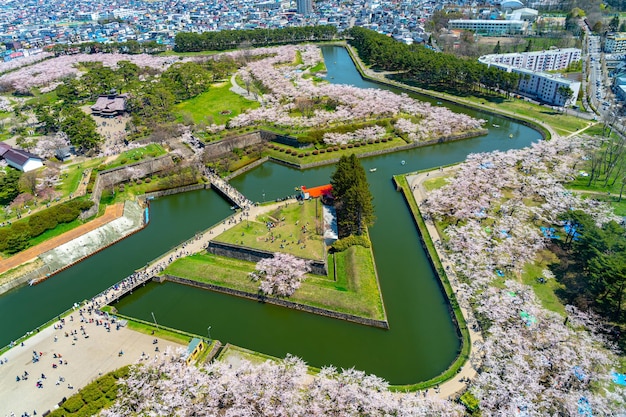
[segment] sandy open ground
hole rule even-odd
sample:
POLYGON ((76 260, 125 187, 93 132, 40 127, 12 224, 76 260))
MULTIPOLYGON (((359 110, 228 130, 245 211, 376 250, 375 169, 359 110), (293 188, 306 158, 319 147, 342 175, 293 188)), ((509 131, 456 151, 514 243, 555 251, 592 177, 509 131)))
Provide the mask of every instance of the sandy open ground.
POLYGON ((84 386, 104 374, 129 364, 142 360, 142 353, 146 353, 143 360, 152 361, 162 359, 168 347, 173 351, 180 347, 187 348, 159 338, 158 344, 152 344, 155 337, 120 327, 118 331, 115 324, 111 324, 109 332, 103 325, 89 324, 89 319, 108 319, 95 313, 90 314, 85 311, 85 322, 81 322, 79 309, 72 314, 73 322, 68 316, 62 329, 56 329, 52 326, 44 329, 26 341, 23 346, 16 346, 0 357, 4 363, 0 365, 0 415, 4 416, 14 412, 17 417, 27 411, 31 416, 35 410, 39 416, 48 410, 53 410, 64 397, 68 398, 84 386), (33 362, 33 351, 41 355, 39 361, 33 362), (43 388, 36 388, 37 381, 42 381, 43 388), (28 372, 28 380, 21 379, 25 372, 28 372), (74 336, 64 336, 74 331, 78 334, 74 336), (87 338, 80 330, 83 325, 87 338), (54 358, 55 354, 60 354, 62 358, 54 358), (63 377, 65 382, 59 382, 59 377, 63 377), (21 381, 16 381, 16 376, 20 376, 21 381), (154 352, 157 345, 160 352, 154 352), (58 364, 55 369, 52 364, 58 364), (120 356, 119 351, 125 352, 120 356), (46 378, 41 379, 43 373, 46 378))

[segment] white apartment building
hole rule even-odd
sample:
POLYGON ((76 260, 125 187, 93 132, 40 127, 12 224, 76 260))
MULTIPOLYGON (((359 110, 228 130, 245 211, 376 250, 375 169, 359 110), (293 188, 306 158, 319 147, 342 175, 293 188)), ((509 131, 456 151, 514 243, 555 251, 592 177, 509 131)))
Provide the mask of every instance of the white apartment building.
POLYGON ((610 53, 617 54, 626 53, 626 33, 611 33, 613 34, 608 34, 606 38, 605 43, 604 49, 606 53, 610 53))
POLYGON ((502 54, 492 54, 483 56, 479 58, 479 62, 484 64, 495 63, 509 65, 513 67, 535 71, 553 71, 567 68, 570 64, 581 60, 581 49, 573 48, 566 48, 553 50, 530 52, 502 54))
POLYGON ((492 63, 487 65, 496 67, 504 71, 517 73, 521 75, 517 90, 520 93, 551 105, 567 107, 575 104, 580 91, 581 83, 564 78, 558 74, 553 74, 519 68, 504 64, 492 63), (559 89, 561 87, 569 88, 573 93, 569 99, 560 94, 559 89))
POLYGON ((472 31, 478 34, 487 35, 506 35, 525 34, 528 30, 529 22, 520 20, 496 20, 474 19, 453 19, 448 22, 448 29, 452 30, 456 29, 461 30, 467 30, 472 31))

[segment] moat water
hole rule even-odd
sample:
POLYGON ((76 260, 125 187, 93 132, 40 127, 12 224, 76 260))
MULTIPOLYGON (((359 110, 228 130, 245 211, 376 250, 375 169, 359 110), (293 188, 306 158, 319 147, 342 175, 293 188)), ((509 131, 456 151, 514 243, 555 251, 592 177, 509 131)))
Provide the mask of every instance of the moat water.
MULTIPOLYGON (((362 159, 374 198, 377 221, 370 231, 375 259, 390 329, 382 330, 175 284, 151 284, 139 289, 115 305, 123 314, 151 321, 153 313, 159 324, 206 336, 209 325, 212 338, 282 358, 288 353, 299 356, 312 366, 333 365, 340 368, 354 367, 380 376, 395 384, 414 383, 428 379, 444 371, 459 353, 460 341, 435 275, 420 244, 419 235, 402 195, 395 190, 391 179, 393 175, 460 162, 470 153, 525 147, 541 137, 537 131, 504 118, 445 104, 453 110, 488 120, 489 135, 476 138, 362 159)), ((75 302, 90 298, 199 231, 219 222, 231 213, 228 203, 212 191, 201 190, 157 199, 151 203, 150 225, 140 232, 34 287, 23 287, 0 296, 0 346, 5 345, 67 309, 75 302)), ((302 185, 313 186, 328 183, 334 165, 301 171, 267 162, 230 182, 253 201, 272 200, 293 193, 294 187, 302 185)), ((330 82, 350 84, 365 88, 384 88, 361 78, 344 48, 327 46, 322 48, 330 82)), ((415 96, 436 104, 437 100, 415 96)))

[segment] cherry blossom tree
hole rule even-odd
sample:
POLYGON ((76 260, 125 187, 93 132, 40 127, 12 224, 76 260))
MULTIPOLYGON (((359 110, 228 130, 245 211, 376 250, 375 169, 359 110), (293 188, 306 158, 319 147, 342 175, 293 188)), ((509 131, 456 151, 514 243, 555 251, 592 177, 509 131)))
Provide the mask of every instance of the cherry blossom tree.
POLYGON ((480 402, 481 414, 486 416, 578 414, 578 403, 582 397, 597 415, 613 415, 625 406, 625 390, 609 382, 610 368, 616 364, 613 346, 600 335, 598 319, 567 306, 568 321, 542 307, 531 288, 507 278, 515 277, 527 263, 533 262, 538 251, 546 247, 547 239, 539 227, 546 224, 557 227, 561 224, 558 215, 568 210, 584 210, 600 224, 615 218, 609 206, 590 199, 582 199, 564 188, 563 184, 576 176, 575 167, 591 146, 586 138, 572 137, 538 142, 525 149, 469 155, 445 186, 431 193, 421 207, 428 216, 447 220, 446 243, 439 247, 447 252, 458 278, 456 295, 461 307, 478 312, 483 328, 484 343, 474 347, 480 352, 479 374, 469 389, 480 402), (504 289, 493 287, 493 281, 505 278, 504 289))
POLYGON ((253 281, 260 281, 259 291, 267 295, 274 295, 280 297, 290 297, 300 286, 310 268, 305 260, 286 253, 275 252, 272 258, 266 258, 257 262, 256 269, 250 276, 253 281))
POLYGON ((186 365, 179 354, 169 353, 168 359, 133 367, 128 377, 121 382, 120 394, 115 404, 100 413, 105 417, 133 415, 175 415, 182 416, 205 415, 236 416, 291 416, 433 416, 454 417, 462 415, 462 407, 449 401, 427 398, 414 394, 397 395, 388 391, 386 381, 353 369, 338 371, 334 368, 323 368, 317 376, 308 375, 305 363, 299 358, 287 356, 284 360, 253 365, 245 360, 235 365, 217 361, 200 368, 186 365))

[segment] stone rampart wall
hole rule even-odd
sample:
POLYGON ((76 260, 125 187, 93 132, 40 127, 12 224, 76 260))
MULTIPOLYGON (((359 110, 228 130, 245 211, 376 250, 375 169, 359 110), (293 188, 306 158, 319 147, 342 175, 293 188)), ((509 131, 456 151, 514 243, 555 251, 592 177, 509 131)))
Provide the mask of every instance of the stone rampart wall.
MULTIPOLYGON (((270 258, 273 257, 273 252, 266 251, 222 242, 210 241, 207 250, 210 253, 220 256, 224 256, 256 263, 262 259, 270 258)), ((328 275, 328 269, 325 261, 305 259, 311 268, 311 273, 319 275, 328 275)))
POLYGON ((203 283, 188 279, 165 274, 165 279, 172 282, 196 287, 248 299, 272 304, 333 318, 339 319, 364 325, 386 329, 390 329, 387 321, 371 319, 312 306, 297 303, 279 298, 264 296, 260 294, 247 292, 223 287, 207 283, 203 283))

